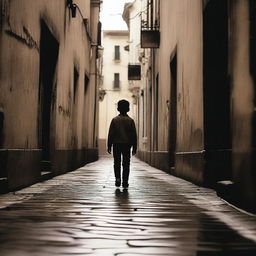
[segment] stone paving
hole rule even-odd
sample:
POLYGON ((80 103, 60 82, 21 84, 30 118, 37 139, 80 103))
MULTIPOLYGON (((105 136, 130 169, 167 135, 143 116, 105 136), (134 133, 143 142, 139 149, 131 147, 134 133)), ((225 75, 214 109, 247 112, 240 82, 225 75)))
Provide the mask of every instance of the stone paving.
POLYGON ((217 255, 226 256, 256 256, 256 217, 234 208, 218 198, 213 190, 199 187, 181 179, 171 176, 144 163, 135 158, 132 159, 130 185, 129 190, 115 189, 111 158, 103 158, 96 162, 87 165, 75 171, 32 186, 17 192, 0 196, 0 256, 16 256, 31 255, 35 256, 48 255, 97 255, 106 256, 110 255, 131 256, 138 255, 213 256, 217 255))

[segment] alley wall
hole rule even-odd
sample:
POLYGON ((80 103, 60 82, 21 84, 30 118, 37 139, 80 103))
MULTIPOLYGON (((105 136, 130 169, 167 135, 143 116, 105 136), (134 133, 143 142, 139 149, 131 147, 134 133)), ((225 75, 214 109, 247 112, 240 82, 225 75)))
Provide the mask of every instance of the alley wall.
MULTIPOLYGON (((12 1, 1 0, 1 10, 0 77, 0 106, 3 117, 1 140, 1 175, 7 177, 10 190, 36 182, 40 176, 41 171, 49 171, 58 174, 77 167, 98 157, 94 142, 88 142, 88 134, 84 136, 83 118, 84 112, 94 113, 95 109, 93 105, 86 105, 87 109, 84 108, 86 82, 91 91, 95 92, 95 82, 90 82, 90 75, 92 62, 91 49, 91 40, 87 35, 91 33, 89 29, 91 6, 91 2, 78 0, 74 3, 79 7, 82 14, 88 22, 88 28, 86 28, 83 19, 77 9, 76 17, 72 18, 71 10, 65 0, 45 0, 41 1, 25 0, 12 1)), ((94 131, 95 118, 87 127, 88 131, 94 131)), ((94 13, 96 19, 98 14, 94 13)), ((95 7, 99 10, 99 6, 95 7)))
POLYGON ((130 58, 135 56, 140 62, 142 72, 141 79, 137 84, 139 89, 135 96, 137 103, 139 144, 138 157, 151 165, 170 173, 204 186, 212 187, 226 199, 247 209, 255 211, 256 193, 255 165, 256 129, 255 101, 256 67, 256 2, 252 0, 158 0, 151 1, 147 0, 135 1, 126 5, 122 16, 129 26, 130 38, 130 58), (160 43, 155 36, 158 32, 160 36, 160 43), (140 26, 134 25, 141 18, 140 26), (148 37, 142 35, 146 30, 148 37))

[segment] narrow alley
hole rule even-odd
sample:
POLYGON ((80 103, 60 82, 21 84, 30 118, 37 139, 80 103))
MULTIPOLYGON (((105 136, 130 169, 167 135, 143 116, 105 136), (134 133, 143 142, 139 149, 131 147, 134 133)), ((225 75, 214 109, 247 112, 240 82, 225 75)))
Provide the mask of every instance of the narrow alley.
POLYGON ((208 256, 216 255, 229 256, 256 256, 256 225, 255 216, 241 211, 231 206, 216 196, 216 192, 210 189, 200 187, 179 178, 169 175, 142 162, 136 158, 132 158, 130 185, 129 190, 116 189, 113 175, 112 158, 105 157, 96 162, 88 164, 74 171, 34 185, 21 190, 0 196, 0 255, 7 256, 16 256, 31 255, 35 256, 48 255, 99 255, 103 256, 114 255, 130 256, 135 255, 160 255, 191 256, 195 255, 208 256))

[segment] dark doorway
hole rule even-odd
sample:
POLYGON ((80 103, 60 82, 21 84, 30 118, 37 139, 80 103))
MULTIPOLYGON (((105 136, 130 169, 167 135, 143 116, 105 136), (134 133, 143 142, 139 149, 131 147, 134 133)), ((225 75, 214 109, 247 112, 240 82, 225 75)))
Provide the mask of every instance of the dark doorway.
POLYGON ((39 102, 40 113, 39 116, 39 142, 42 149, 42 171, 50 171, 51 169, 50 158, 51 144, 51 116, 53 104, 53 98, 54 79, 59 50, 59 46, 58 42, 52 34, 47 26, 44 21, 41 21, 41 27, 40 50, 40 79, 39 102))
POLYGON ((78 93, 79 87, 78 89, 79 83, 79 73, 77 68, 75 67, 74 66, 73 73, 73 100, 72 117, 72 127, 73 131, 72 132, 72 146, 75 150, 76 149, 78 144, 78 140, 77 135, 78 137, 77 131, 78 125, 77 127, 78 117, 78 93))
POLYGON ((0 110, 0 148, 3 148, 4 136, 4 112, 0 110))
POLYGON ((159 74, 157 74, 155 82, 155 91, 154 96, 155 94, 154 103, 154 150, 157 151, 158 151, 158 125, 159 127, 158 118, 158 112, 159 96, 159 74))
MULTIPOLYGON (((247 179, 249 175, 250 176, 252 181, 254 181, 251 186, 254 187, 250 190, 255 192, 256 182, 256 152, 256 15, 255 17, 256 9, 256 1, 254 0, 250 0, 249 2, 250 26, 250 45, 249 43, 250 49, 250 73, 252 77, 253 81, 254 89, 253 108, 252 123, 252 146, 253 152, 252 156, 253 162, 252 170, 251 173, 247 172, 247 179)), ((255 208, 256 206, 254 206, 254 210, 255 208)))
POLYGON ((88 121, 87 118, 88 120, 88 113, 89 105, 88 107, 89 101, 89 78, 85 72, 84 79, 84 125, 85 127, 83 129, 84 133, 87 133, 85 132, 87 129, 87 125, 86 125, 88 121))
POLYGON ((205 150, 230 149, 230 92, 228 74, 228 1, 218 0, 210 0, 205 8, 203 18, 203 56, 204 68, 203 72, 204 84, 204 132, 205 150))
POLYGON ((255 154, 256 150, 256 14, 255 16, 256 10, 256 1, 254 0, 249 1, 250 27, 250 73, 252 77, 254 85, 254 100, 253 98, 254 108, 252 120, 252 144, 254 152, 255 154))
POLYGON ((87 93, 87 91, 89 83, 89 79, 87 75, 85 73, 84 80, 84 97, 87 93))
POLYGON ((175 53, 171 59, 170 64, 170 73, 171 79, 170 92, 169 113, 169 147, 170 163, 171 167, 175 167, 175 158, 176 144, 177 124, 177 54, 175 51, 175 53))
POLYGON ((204 115, 204 147, 206 151, 206 164, 204 181, 210 186, 219 180, 227 180, 231 178, 231 145, 230 110, 230 88, 228 72, 228 1, 224 0, 210 0, 205 7, 203 15, 203 79, 204 115))
POLYGON ((74 86, 73 91, 73 101, 75 104, 76 100, 77 94, 78 83, 79 75, 78 71, 76 67, 74 67, 73 74, 73 88, 74 86))

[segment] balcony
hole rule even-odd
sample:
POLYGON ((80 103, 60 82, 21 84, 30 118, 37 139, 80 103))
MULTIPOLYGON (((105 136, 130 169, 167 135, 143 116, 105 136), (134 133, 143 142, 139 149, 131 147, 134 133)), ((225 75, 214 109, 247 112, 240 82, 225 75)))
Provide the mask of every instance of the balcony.
POLYGON ((148 0, 147 3, 147 8, 141 17, 141 48, 159 48, 160 44, 160 0, 148 0))
POLYGON ((139 64, 128 64, 128 80, 141 80, 141 65, 139 64))
POLYGON ((160 44, 160 31, 157 29, 142 28, 141 31, 141 48, 159 48, 160 44))

